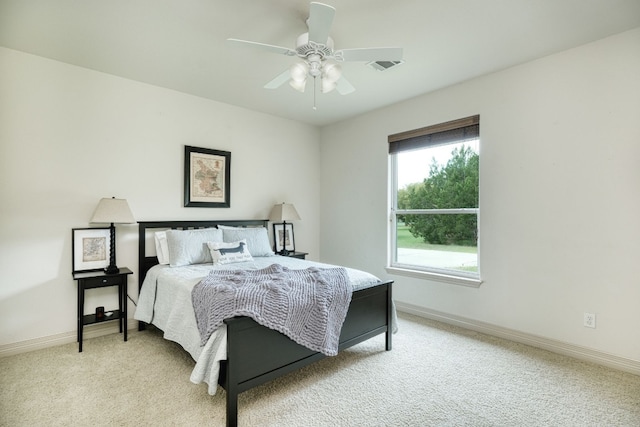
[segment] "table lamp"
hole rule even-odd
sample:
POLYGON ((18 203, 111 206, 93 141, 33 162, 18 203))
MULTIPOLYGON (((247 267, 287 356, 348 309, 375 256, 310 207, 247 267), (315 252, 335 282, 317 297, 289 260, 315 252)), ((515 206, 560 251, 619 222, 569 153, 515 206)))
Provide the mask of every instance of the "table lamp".
POLYGON ((110 263, 105 269, 105 273, 110 274, 115 274, 119 272, 116 262, 115 228, 114 224, 119 223, 135 223, 135 220, 126 200, 113 198, 102 198, 97 207, 89 223, 110 223, 110 263))
MULTIPOLYGON (((283 226, 283 233, 286 233, 286 221, 299 220, 301 219, 293 204, 288 204, 283 202, 282 204, 276 204, 272 209, 269 218, 272 222, 282 222, 283 226)), ((282 250, 276 253, 285 256, 289 255, 289 251, 286 248, 286 246, 283 241, 282 250)), ((274 241, 278 237, 274 235, 274 241)))

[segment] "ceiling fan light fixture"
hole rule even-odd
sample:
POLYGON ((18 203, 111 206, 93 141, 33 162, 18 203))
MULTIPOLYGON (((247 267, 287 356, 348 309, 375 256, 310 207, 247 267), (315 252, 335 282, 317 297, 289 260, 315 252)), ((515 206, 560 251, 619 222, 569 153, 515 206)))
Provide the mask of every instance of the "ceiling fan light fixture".
POLYGON ((335 89, 337 85, 337 81, 341 78, 341 67, 337 64, 328 62, 323 65, 322 72, 322 84, 321 89, 322 93, 328 93, 335 89))
POLYGON ((306 80, 309 68, 305 62, 297 62, 291 66, 290 70, 291 80, 298 82, 306 82, 306 80))
POLYGON ((331 81, 324 79, 322 81, 322 85, 321 89, 322 93, 328 93, 335 89, 337 85, 335 81, 331 81))
POLYGON ((340 79, 341 75, 341 68, 338 64, 332 63, 325 63, 323 70, 323 74, 322 76, 323 80, 327 80, 333 82, 335 82, 340 79))
POLYGON ((291 79, 289 83, 291 87, 298 91, 303 93, 305 91, 306 83, 306 78, 302 80, 297 80, 291 79))
POLYGON ((386 69, 402 63, 403 49, 399 47, 355 48, 338 50, 334 50, 334 40, 329 36, 335 13, 335 8, 312 0, 309 9, 309 17, 306 22, 309 31, 298 36, 295 49, 251 41, 231 38, 227 40, 233 43, 257 48, 277 54, 296 57, 300 60, 266 84, 263 88, 270 89, 275 89, 287 82, 296 90, 304 92, 307 79, 313 77, 314 110, 316 92, 321 91, 325 93, 335 90, 341 95, 352 93, 355 89, 348 80, 341 75, 341 67, 335 62, 366 62, 377 69, 386 69))

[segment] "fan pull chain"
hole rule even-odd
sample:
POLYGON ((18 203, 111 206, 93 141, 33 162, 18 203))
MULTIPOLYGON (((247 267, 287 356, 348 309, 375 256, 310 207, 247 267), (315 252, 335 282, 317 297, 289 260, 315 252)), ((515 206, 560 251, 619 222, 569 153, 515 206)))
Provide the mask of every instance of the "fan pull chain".
POLYGON ((314 95, 313 110, 316 110, 316 99, 317 89, 316 78, 314 75, 314 95))

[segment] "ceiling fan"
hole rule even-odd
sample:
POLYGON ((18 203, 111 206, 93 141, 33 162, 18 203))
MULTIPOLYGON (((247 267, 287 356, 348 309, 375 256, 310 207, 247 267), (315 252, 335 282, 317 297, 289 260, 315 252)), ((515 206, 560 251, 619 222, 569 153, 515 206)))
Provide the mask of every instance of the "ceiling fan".
POLYGON ((287 82, 295 89, 301 92, 305 91, 308 77, 312 77, 314 82, 314 97, 316 79, 320 77, 322 93, 327 93, 335 89, 343 96, 356 90, 342 75, 340 66, 337 62, 350 61, 402 61, 403 48, 395 47, 361 48, 334 50, 334 41, 329 35, 335 13, 335 7, 316 2, 311 2, 309 17, 307 21, 308 32, 300 35, 297 39, 295 49, 233 38, 226 39, 231 43, 254 47, 274 53, 297 57, 301 59, 268 83, 264 87, 268 89, 275 89, 287 82))

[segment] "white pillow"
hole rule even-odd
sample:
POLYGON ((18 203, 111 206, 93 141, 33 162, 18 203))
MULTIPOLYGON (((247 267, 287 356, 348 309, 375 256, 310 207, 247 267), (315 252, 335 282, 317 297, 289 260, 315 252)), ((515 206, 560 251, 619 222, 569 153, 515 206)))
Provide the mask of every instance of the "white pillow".
POLYGON ((155 244, 157 257, 160 264, 169 264, 168 245, 166 235, 166 231, 160 231, 155 233, 155 244))
POLYGON ((215 228, 210 228, 206 229, 180 230, 170 230, 166 231, 169 259, 169 264, 173 267, 195 264, 212 263, 212 259, 210 251, 207 246, 207 242, 222 242, 222 231, 215 228))
POLYGON ((250 253, 253 257, 272 256, 274 255, 269 239, 267 229, 264 227, 257 227, 237 228, 222 226, 217 226, 222 228, 224 242, 236 242, 245 239, 250 253))
POLYGON ((208 247, 209 247, 214 265, 219 264, 227 264, 254 260, 248 250, 246 239, 243 240, 229 243, 219 242, 207 242, 208 247))

